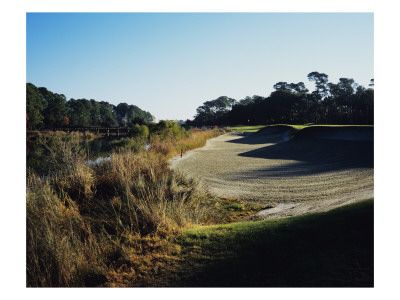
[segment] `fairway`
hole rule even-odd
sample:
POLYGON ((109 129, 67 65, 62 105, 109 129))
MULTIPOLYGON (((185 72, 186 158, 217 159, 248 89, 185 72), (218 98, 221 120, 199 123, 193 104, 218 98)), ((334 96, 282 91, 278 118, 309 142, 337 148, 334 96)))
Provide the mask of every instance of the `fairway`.
POLYGON ((240 125, 238 126, 232 126, 226 127, 228 130, 244 132, 256 132, 261 129, 265 127, 266 127, 266 125, 262 125, 248 126, 244 126, 240 125))
POLYGON ((353 141, 354 132, 350 129, 336 129, 332 126, 330 139, 312 138, 313 131, 309 134, 303 134, 304 138, 295 138, 289 141, 289 130, 283 126, 273 129, 264 129, 254 134, 227 134, 208 141, 205 147, 190 152, 181 159, 174 160, 171 164, 173 168, 197 178, 204 182, 217 196, 252 201, 262 204, 275 204, 274 208, 264 210, 251 218, 256 219, 263 219, 292 216, 317 211, 325 211, 340 205, 349 203, 362 199, 373 197, 373 143, 369 140, 353 141), (344 140, 340 140, 334 131, 345 130, 348 134, 342 135, 344 140))

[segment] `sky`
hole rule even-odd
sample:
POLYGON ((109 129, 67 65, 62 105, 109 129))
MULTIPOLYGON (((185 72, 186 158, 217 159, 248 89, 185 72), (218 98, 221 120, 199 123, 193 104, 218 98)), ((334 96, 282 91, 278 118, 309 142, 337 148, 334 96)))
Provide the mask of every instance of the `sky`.
POLYGON ((330 81, 336 83, 341 77, 352 78, 366 88, 374 74, 374 13, 26 13, 26 81, 74 99, 85 98, 117 104, 123 102, 136 105, 154 115, 158 119, 193 119, 197 109, 203 102, 226 96, 239 100, 252 95, 269 96, 275 83, 282 81, 291 82, 304 82, 311 91, 315 88, 307 78, 307 74, 314 71, 322 72, 328 75, 330 81))

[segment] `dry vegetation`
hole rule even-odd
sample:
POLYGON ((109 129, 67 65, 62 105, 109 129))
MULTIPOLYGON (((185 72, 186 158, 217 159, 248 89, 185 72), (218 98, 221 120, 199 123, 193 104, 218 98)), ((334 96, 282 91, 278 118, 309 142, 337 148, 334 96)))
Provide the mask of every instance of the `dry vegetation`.
MULTIPOLYGON (((221 135, 222 131, 193 131, 177 138, 152 135, 150 150, 143 151, 143 141, 134 139, 128 141, 129 147, 111 155, 109 160, 89 166, 84 151, 80 151, 77 138, 62 134, 39 139, 45 148, 41 161, 49 172, 40 176, 31 169, 27 171, 27 204, 26 208, 27 226, 27 286, 44 287, 113 286, 243 286, 371 286, 372 250, 370 243, 363 242, 371 240, 371 208, 367 211, 369 217, 360 214, 359 228, 353 228, 354 215, 359 213, 358 207, 338 221, 336 212, 329 218, 328 227, 320 227, 327 215, 292 218, 267 222, 236 223, 217 227, 199 226, 240 221, 263 209, 277 210, 283 204, 265 200, 267 195, 275 195, 271 180, 296 183, 293 172, 298 172, 296 165, 287 168, 286 154, 296 155, 291 159, 305 161, 299 168, 318 175, 338 173, 342 175, 342 167, 349 168, 360 167, 367 169, 365 178, 368 189, 362 189, 369 193, 373 167, 370 163, 370 150, 360 156, 360 147, 327 149, 312 143, 306 149, 304 143, 274 145, 281 137, 270 136, 271 141, 266 141, 264 136, 245 138, 226 136, 210 141, 207 147, 192 152, 191 162, 196 162, 200 152, 208 161, 192 169, 198 172, 208 167, 210 171, 203 177, 216 178, 215 172, 226 167, 249 167, 243 162, 263 162, 285 160, 285 165, 271 173, 277 178, 264 177, 270 184, 262 183, 263 200, 258 203, 246 201, 241 197, 225 193, 229 198, 216 198, 198 181, 170 168, 169 160, 182 152, 204 146, 207 139, 221 135), (318 267, 310 278, 298 280, 298 265, 303 269, 302 274, 310 271, 308 263, 316 266, 325 265, 332 278, 322 278, 318 267), (366 278, 358 281, 344 276, 349 269, 366 278), (316 161, 308 159, 321 151, 329 154, 326 162, 319 157, 316 161), (288 225, 298 220, 301 226, 293 225, 288 234, 288 225), (220 258, 227 264, 211 266, 220 258), (358 155, 346 157, 340 149, 358 155), (243 157, 243 148, 254 151, 243 157), (342 236, 350 232, 351 236, 342 242, 342 236), (321 234, 332 244, 321 242, 321 234), (225 152, 219 157, 215 148, 225 152), (265 231, 274 239, 265 239, 265 231), (283 264, 287 264, 286 273, 281 270, 283 264), (313 248, 318 255, 308 253, 313 248), (221 142, 233 152, 226 151, 221 142), (322 260, 316 257, 324 252, 322 260), (289 262, 278 257, 291 258, 289 262), (335 258, 325 262, 324 257, 335 258), (284 224, 276 230, 277 223, 284 224), (277 177, 278 172, 286 177, 277 177), (278 258, 269 262, 270 257, 278 258), (304 236, 299 240, 299 232, 304 236)), ((209 184, 222 185, 225 191, 236 192, 225 177, 226 182, 214 181, 209 184)), ((324 195, 328 190, 323 187, 315 192, 327 201, 331 195, 324 195)), ((289 199, 295 199, 293 195, 304 195, 304 190, 291 192, 289 199)), ((355 184, 341 181, 343 187, 354 188, 355 184)), ((189 160, 179 158, 179 165, 188 164, 189 160)), ((294 174, 301 179, 307 179, 308 174, 294 174)))
POLYGON ((184 152, 201 147, 203 147, 208 139, 216 137, 225 132, 224 131, 216 130, 208 130, 204 131, 198 130, 191 130, 188 135, 178 140, 163 140, 158 136, 153 137, 151 140, 151 151, 162 154, 168 159, 178 155, 181 153, 181 149, 184 152))
POLYGON ((89 166, 84 155, 75 149, 76 145, 63 135, 59 135, 47 145, 49 154, 42 158, 57 167, 57 172, 40 177, 31 170, 27 171, 27 286, 118 286, 131 285, 142 280, 158 270, 163 263, 172 255, 180 251, 169 242, 175 234, 191 224, 214 224, 219 218, 216 199, 195 181, 171 170, 168 165, 168 158, 180 153, 180 149, 187 150, 204 145, 207 138, 217 136, 220 132, 206 131, 191 133, 185 138, 175 141, 154 139, 150 150, 137 153, 127 152, 111 155, 111 160, 94 166, 89 166))

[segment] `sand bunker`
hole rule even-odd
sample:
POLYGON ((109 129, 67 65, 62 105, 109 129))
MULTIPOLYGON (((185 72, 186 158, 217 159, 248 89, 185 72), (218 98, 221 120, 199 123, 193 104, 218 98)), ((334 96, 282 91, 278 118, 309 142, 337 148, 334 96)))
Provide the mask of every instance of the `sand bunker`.
MULTIPOLYGON (((334 207, 366 198, 373 197, 373 143, 368 138, 357 138, 358 134, 332 130, 328 133, 334 137, 325 139, 323 133, 317 129, 315 135, 306 132, 303 136, 289 140, 288 129, 280 128, 248 135, 234 134, 227 134, 208 141, 206 146, 190 152, 182 158, 177 158, 171 161, 171 167, 199 179, 205 183, 211 191, 220 196, 262 203, 275 203, 275 208, 263 211, 251 218, 256 219, 262 219, 297 215, 317 211, 324 211, 334 207)), ((370 133, 365 130, 364 135, 368 137, 370 133)))

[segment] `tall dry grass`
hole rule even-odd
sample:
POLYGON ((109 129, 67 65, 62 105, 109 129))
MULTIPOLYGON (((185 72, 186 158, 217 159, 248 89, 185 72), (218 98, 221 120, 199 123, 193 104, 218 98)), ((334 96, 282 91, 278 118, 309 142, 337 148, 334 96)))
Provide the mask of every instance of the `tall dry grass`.
POLYGON ((111 161, 95 168, 96 188, 96 200, 104 205, 105 210, 110 211, 117 222, 113 223, 115 231, 134 231, 141 234, 158 233, 176 230, 191 223, 200 223, 208 222, 213 215, 213 207, 211 198, 206 189, 193 180, 176 173, 169 169, 168 162, 164 156, 152 152, 137 154, 129 152, 111 156, 111 161))
POLYGON ((43 181, 34 174, 29 174, 27 181, 27 193, 26 216, 27 221, 26 236, 26 244, 27 286, 44 286, 49 287, 62 286, 66 287, 73 286, 84 286, 91 285, 90 278, 98 277, 97 282, 104 276, 100 270, 101 262, 97 260, 102 250, 100 240, 102 239, 101 235, 93 233, 90 225, 80 213, 77 204, 66 194, 59 196, 55 193, 49 181, 43 181))
POLYGON ((224 133, 224 130, 191 130, 188 135, 178 140, 163 140, 156 136, 151 139, 151 146, 150 150, 153 152, 160 153, 169 158, 178 155, 183 151, 184 152, 201 147, 203 147, 208 139, 216 137, 224 133))
POLYGON ((149 243, 148 237, 167 239, 191 224, 213 224, 219 219, 215 199, 208 193, 207 189, 195 181, 171 170, 168 165, 168 158, 179 153, 180 149, 192 149, 199 145, 204 145, 207 138, 214 137, 216 133, 198 132, 185 139, 171 143, 166 141, 152 144, 152 150, 138 153, 130 152, 112 154, 110 160, 94 166, 89 166, 79 152, 71 150, 71 144, 62 142, 48 146, 50 156, 59 168, 55 174, 45 177, 39 177, 33 172, 27 171, 27 197, 26 201, 27 233, 27 286, 93 286, 104 285, 110 277, 129 265, 141 268, 137 261, 144 242, 149 243))

